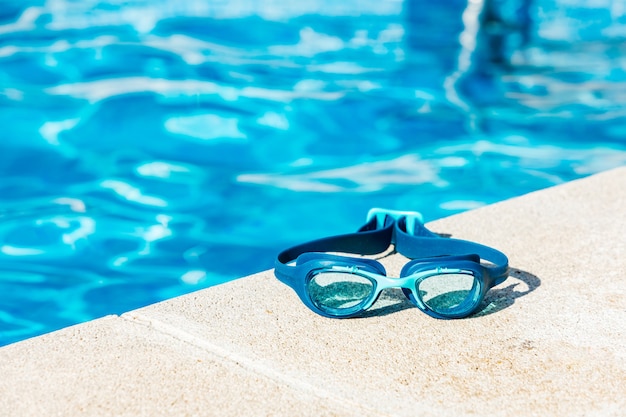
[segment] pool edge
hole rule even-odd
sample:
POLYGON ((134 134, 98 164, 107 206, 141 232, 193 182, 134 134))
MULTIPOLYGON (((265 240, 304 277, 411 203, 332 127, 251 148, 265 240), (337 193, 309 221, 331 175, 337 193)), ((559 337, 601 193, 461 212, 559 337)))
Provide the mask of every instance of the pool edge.
MULTIPOLYGON (((432 222, 431 229, 496 246, 509 254, 512 267, 540 281, 526 294, 512 297, 518 290, 503 291, 502 310, 465 322, 428 321, 405 310, 361 320, 330 321, 313 317, 296 303, 289 290, 277 284, 268 271, 129 312, 84 323, 0 348, 1 410, 21 415, 64 414, 103 415, 260 415, 409 415, 418 407, 421 415, 467 415, 472 414, 513 415, 563 415, 577 407, 581 414, 619 415, 626 405, 626 388, 621 388, 619 378, 626 376, 626 357, 619 346, 626 332, 623 291, 618 286, 626 278, 618 272, 625 269, 626 214, 619 209, 626 206, 626 166, 616 169, 432 222), (390 337, 404 334, 401 327, 411 320, 419 320, 421 329, 432 330, 431 339, 465 341, 457 350, 467 361, 441 363, 441 380, 431 380, 410 370, 410 362, 404 363, 412 344, 390 337), (333 364, 315 364, 305 353, 316 352, 333 364), (504 403, 495 411, 484 384, 493 384, 493 399, 504 403), (599 280, 609 275, 615 280, 613 289, 599 280), (474 377, 483 377, 473 388, 462 385, 474 377), (586 294, 585 278, 597 294, 586 294), (350 373, 361 376, 350 388, 350 373), (520 385, 516 393, 503 389, 520 385), (603 296, 605 305, 592 304, 603 296), (490 356, 493 343, 501 345, 490 356), (365 365, 363 361, 375 359, 379 362, 365 365), (575 381, 581 378, 597 378, 593 381, 575 381), (377 336, 370 343, 364 335, 377 336), (474 340, 474 335, 484 335, 483 340, 474 340), (336 339, 343 334, 348 340, 336 339)), ((456 352, 455 348, 438 346, 433 340, 424 340, 423 363, 439 363, 427 353, 440 348, 443 356, 456 352)), ((396 258, 387 261, 391 270, 402 262, 396 258)))

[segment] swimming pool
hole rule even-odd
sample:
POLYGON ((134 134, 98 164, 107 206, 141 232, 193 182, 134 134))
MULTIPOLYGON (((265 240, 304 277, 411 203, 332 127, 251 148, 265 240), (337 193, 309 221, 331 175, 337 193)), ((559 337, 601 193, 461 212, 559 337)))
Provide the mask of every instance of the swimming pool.
POLYGON ((330 2, 122 0, 4 0, 0 9, 0 315, 0 346, 100 316, 118 313, 272 267, 274 253, 289 244, 355 229, 371 206, 418 210, 431 220, 626 164, 623 46, 605 39, 620 39, 622 19, 618 12, 570 6, 565 13, 555 2, 497 9, 481 24, 487 6, 481 2, 357 1, 330 2), (595 16, 597 25, 571 26, 579 13, 595 16))

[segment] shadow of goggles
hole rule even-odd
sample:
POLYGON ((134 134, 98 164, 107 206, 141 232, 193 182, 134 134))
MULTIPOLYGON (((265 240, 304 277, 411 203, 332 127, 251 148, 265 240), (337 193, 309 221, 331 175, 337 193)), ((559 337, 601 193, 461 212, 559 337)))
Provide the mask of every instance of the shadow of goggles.
POLYGON ((380 209, 372 209, 368 214, 366 224, 355 233, 324 238, 292 247, 280 253, 276 259, 274 272, 277 278, 295 291, 305 305, 317 314, 332 318, 345 318, 357 316, 372 306, 385 288, 401 288, 406 297, 418 308, 432 317, 444 319, 464 318, 479 310, 487 290, 507 279, 508 271, 508 260, 505 254, 493 248, 470 241, 441 237, 425 228, 420 213, 380 209), (341 256, 327 253, 332 252, 372 255, 384 252, 393 243, 396 251, 412 260, 403 267, 399 278, 387 277, 382 263, 372 259, 341 256))

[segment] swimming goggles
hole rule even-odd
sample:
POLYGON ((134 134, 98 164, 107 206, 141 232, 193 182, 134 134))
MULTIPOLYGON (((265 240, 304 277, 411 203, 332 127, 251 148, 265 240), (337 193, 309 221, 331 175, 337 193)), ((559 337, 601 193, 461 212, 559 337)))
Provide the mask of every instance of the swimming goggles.
POLYGON ((427 314, 435 318, 450 319, 467 317, 479 309, 486 293, 492 287, 505 281, 508 275, 508 259, 505 254, 493 248, 470 241, 442 237, 430 231, 424 226, 421 213, 380 209, 372 209, 368 214, 366 224, 355 233, 323 238, 289 248, 278 255, 275 264, 275 276, 295 291, 305 305, 317 314, 332 318, 345 318, 357 316, 372 306, 385 288, 401 288, 404 294, 414 305, 427 314), (402 269, 399 278, 387 277, 383 264, 373 259, 342 256, 326 252, 349 253, 363 255, 378 254, 388 249, 393 243, 397 252, 411 259, 402 269))

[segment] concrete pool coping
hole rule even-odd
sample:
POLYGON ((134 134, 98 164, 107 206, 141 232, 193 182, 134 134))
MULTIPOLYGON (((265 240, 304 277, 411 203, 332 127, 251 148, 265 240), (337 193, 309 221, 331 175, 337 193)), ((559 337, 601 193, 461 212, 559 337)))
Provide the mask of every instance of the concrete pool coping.
MULTIPOLYGON (((511 278, 490 292, 486 309, 475 317, 450 322, 433 319, 407 304, 397 293, 390 292, 368 317, 348 320, 325 319, 309 312, 290 289, 275 280, 271 270, 116 316, 110 316, 0 348, 0 414, 26 416, 55 415, 224 415, 445 416, 624 415, 626 404, 626 166, 603 173, 430 223, 432 230, 498 247, 510 256, 511 278)), ((397 254, 381 259, 391 274, 396 274, 405 260, 397 254)))

